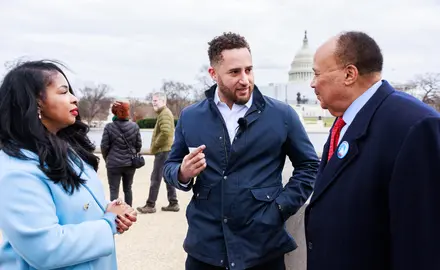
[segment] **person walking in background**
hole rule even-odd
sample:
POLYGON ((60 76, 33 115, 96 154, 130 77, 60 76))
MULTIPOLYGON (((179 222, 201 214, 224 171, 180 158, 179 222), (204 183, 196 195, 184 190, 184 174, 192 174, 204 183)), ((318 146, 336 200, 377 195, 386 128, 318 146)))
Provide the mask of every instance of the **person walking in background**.
POLYGON ((117 101, 113 104, 111 110, 114 115, 113 122, 109 123, 105 126, 101 143, 101 152, 106 164, 108 180, 110 189, 110 199, 113 200, 118 198, 121 179, 123 188, 125 202, 129 205, 132 206, 133 195, 132 186, 136 168, 132 166, 132 160, 133 152, 139 153, 141 151, 142 141, 139 127, 136 123, 129 120, 129 103, 117 101))
MULTIPOLYGON (((141 213, 155 213, 156 209, 155 207, 161 183, 163 180, 163 169, 164 163, 168 157, 173 141, 175 128, 174 123, 174 118, 172 113, 166 105, 166 94, 160 92, 152 94, 152 104, 154 109, 158 116, 154 129, 151 142, 150 153, 155 156, 154 160, 153 171, 151 175, 151 179, 149 195, 145 206, 136 208, 141 213)), ((160 208, 164 211, 178 212, 180 210, 177 198, 176 190, 173 186, 166 183, 168 201, 170 205, 160 208)))
POLYGON ((114 236, 118 232, 125 232, 136 220, 136 211, 123 202, 110 202, 105 199, 104 191, 97 173, 99 158, 93 154, 95 148, 87 136, 88 126, 81 121, 77 105, 77 100, 67 79, 62 70, 55 63, 46 61, 24 62, 7 73, 0 87, 0 229, 3 234, 3 240, 0 246, 0 270, 56 269, 74 269, 117 270, 117 265, 114 236))
POLYGON ((364 32, 348 31, 331 38, 318 48, 314 57, 313 69, 316 74, 311 84, 323 109, 327 109, 336 119, 324 148, 314 191, 305 213, 305 221, 307 245, 307 270, 313 270, 425 270, 440 269, 440 232, 439 197, 440 184, 439 167, 440 161, 440 114, 414 97, 393 88, 387 81, 382 79, 383 57, 381 50, 375 40, 364 32))

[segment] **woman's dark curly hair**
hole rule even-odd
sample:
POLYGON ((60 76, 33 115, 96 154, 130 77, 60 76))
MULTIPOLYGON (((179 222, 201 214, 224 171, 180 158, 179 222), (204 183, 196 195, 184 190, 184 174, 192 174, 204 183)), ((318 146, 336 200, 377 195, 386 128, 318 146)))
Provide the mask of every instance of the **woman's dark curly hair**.
MULTIPOLYGON (((85 162, 92 166, 96 172, 99 162, 99 158, 93 154, 95 147, 87 136, 89 129, 87 125, 83 123, 78 115, 74 124, 61 130, 55 135, 46 129, 38 117, 38 99, 44 100, 46 88, 52 83, 53 75, 59 72, 68 80, 61 68, 54 61, 28 61, 20 64, 8 72, 4 78, 0 87, 0 149, 10 156, 21 159, 31 159, 21 151, 28 150, 36 154, 39 158, 39 167, 49 179, 56 183, 60 183, 67 193, 72 194, 86 181, 81 178, 82 173, 76 174, 73 163, 77 165, 83 172, 85 162)), ((69 82, 69 90, 73 95, 73 91, 69 82)))

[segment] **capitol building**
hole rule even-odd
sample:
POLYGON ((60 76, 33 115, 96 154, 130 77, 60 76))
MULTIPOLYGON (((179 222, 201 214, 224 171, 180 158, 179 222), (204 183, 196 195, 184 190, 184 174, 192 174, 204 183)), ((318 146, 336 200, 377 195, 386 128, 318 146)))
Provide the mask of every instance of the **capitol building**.
POLYGON ((314 52, 310 47, 307 35, 307 31, 305 31, 302 45, 295 55, 291 63, 286 82, 282 83, 271 83, 267 85, 262 85, 258 87, 264 95, 274 98, 289 104, 303 117, 332 117, 328 111, 321 108, 315 94, 313 89, 309 86, 314 76, 312 69, 314 52))

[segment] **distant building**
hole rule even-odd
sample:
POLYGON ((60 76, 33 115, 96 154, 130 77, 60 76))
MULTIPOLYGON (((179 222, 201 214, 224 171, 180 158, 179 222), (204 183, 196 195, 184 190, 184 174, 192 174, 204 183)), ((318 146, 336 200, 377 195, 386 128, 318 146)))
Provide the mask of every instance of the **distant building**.
POLYGON ((330 113, 326 110, 321 109, 313 89, 310 86, 311 81, 313 80, 314 74, 312 69, 313 63, 314 50, 310 49, 307 33, 305 30, 302 46, 295 55, 288 72, 288 78, 287 83, 271 83, 267 85, 258 86, 263 94, 289 104, 294 107, 298 114, 302 115, 304 117, 331 117, 330 113))

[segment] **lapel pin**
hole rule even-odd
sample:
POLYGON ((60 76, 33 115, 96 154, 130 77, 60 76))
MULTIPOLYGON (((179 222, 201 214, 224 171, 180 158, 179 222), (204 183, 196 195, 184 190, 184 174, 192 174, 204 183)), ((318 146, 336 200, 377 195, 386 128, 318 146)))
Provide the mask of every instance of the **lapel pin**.
POLYGON ((349 148, 349 145, 347 141, 344 141, 339 145, 337 153, 338 158, 342 159, 343 158, 345 157, 348 152, 349 148))
POLYGON ((84 210, 88 210, 89 208, 89 203, 87 203, 83 206, 84 210))

